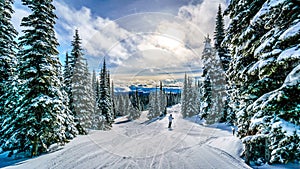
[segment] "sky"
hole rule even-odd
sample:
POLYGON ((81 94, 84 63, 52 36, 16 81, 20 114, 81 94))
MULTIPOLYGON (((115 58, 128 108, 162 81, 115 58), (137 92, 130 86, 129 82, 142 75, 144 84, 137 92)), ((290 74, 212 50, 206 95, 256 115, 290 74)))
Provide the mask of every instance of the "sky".
MULTIPOLYGON (((223 10, 227 7, 225 0, 120 0, 54 0, 53 4, 56 8, 55 12, 58 18, 55 27, 56 35, 60 46, 58 47, 60 60, 64 63, 64 59, 65 53, 71 51, 71 43, 75 29, 78 29, 84 51, 84 56, 88 61, 90 69, 98 72, 104 57, 107 62, 113 79, 115 84, 123 84, 125 85, 138 83, 151 84, 158 82, 158 80, 175 81, 183 78, 186 71, 190 76, 196 77, 200 75, 202 66, 201 55, 203 47, 204 37, 208 35, 212 38, 215 26, 215 21, 218 5, 221 4, 223 10)), ((23 6, 19 0, 15 0, 14 8, 15 12, 12 21, 16 28, 20 33, 23 28, 19 27, 22 17, 27 16, 30 12, 27 7, 23 6)))

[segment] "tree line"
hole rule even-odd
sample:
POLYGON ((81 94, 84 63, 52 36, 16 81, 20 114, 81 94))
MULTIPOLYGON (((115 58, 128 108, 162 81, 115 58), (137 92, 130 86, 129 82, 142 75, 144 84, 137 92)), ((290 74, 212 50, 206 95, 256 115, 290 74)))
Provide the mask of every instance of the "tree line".
MULTIPOLYGON (((209 123, 224 122, 237 125, 238 129, 237 133, 245 145, 246 150, 243 154, 248 162, 252 161, 256 162, 285 163, 296 160, 300 161, 299 126, 300 122, 299 117, 299 77, 300 59, 299 55, 300 47, 299 21, 300 12, 298 2, 285 0, 275 3, 275 0, 252 1, 232 0, 223 14, 220 5, 216 19, 216 28, 214 34, 214 47, 211 46, 211 39, 206 35, 202 54, 203 66, 203 73, 200 81, 196 81, 185 75, 181 96, 182 116, 187 117, 198 115, 209 123), (224 29, 224 16, 228 16, 230 20, 228 28, 224 29)), ((0 34, 0 151, 11 151, 10 155, 20 153, 35 156, 47 151, 50 145, 57 143, 64 144, 79 134, 86 134, 89 129, 110 129, 117 115, 125 115, 130 119, 135 119, 140 116, 142 110, 149 109, 148 119, 166 114, 166 107, 176 103, 178 95, 166 94, 162 87, 144 98, 137 92, 130 95, 119 95, 114 93, 113 83, 110 79, 110 73, 104 60, 98 76, 94 70, 91 78, 86 60, 84 56, 78 31, 77 29, 71 43, 72 49, 70 56, 67 52, 63 71, 58 56, 58 43, 55 37, 54 26, 56 17, 52 1, 34 1, 22 0, 22 3, 30 9, 31 13, 23 18, 21 23, 23 35, 16 40, 18 34, 11 23, 12 9, 13 0, 4 0, 0 5, 1 20, 0 34)))
POLYGON ((63 69, 58 57, 58 53, 57 46, 59 45, 55 36, 54 25, 57 17, 54 12, 55 8, 51 1, 31 1, 23 0, 22 4, 28 7, 31 12, 28 16, 23 17, 21 24, 23 34, 16 40, 18 34, 11 23, 12 8, 13 0, 4 0, 0 5, 1 20, 0 33, 0 58, 1 62, 0 69, 1 73, 0 86, 0 152, 6 151, 10 151, 9 156, 17 154, 22 154, 25 156, 36 156, 48 151, 48 148, 53 144, 58 144, 63 145, 68 142, 79 134, 87 134, 88 129, 107 129, 111 128, 114 118, 114 105, 111 98, 112 92, 111 87, 110 74, 106 66, 105 59, 98 78, 93 71, 93 79, 91 77, 86 59, 85 59, 78 30, 75 30, 75 34, 71 43, 72 49, 70 55, 66 52, 66 57, 65 64, 63 69))
POLYGON ((89 129, 97 129, 106 130, 111 128, 115 118, 119 115, 127 115, 128 119, 135 119, 139 117, 141 113, 141 96, 136 94, 131 96, 127 95, 123 97, 114 94, 113 83, 110 79, 110 73, 104 60, 98 76, 94 70, 91 77, 86 58, 85 60, 78 29, 76 30, 71 43, 72 49, 70 53, 66 53, 65 63, 63 69, 59 60, 57 46, 59 45, 55 36, 54 25, 57 17, 54 12, 55 8, 51 1, 34 1, 22 0, 22 4, 28 7, 31 11, 29 15, 24 17, 21 22, 23 35, 16 40, 18 33, 14 28, 11 22, 11 18, 14 11, 12 8, 13 0, 5 0, 0 3, 1 24, 0 29, 0 126, 0 152, 6 151, 10 151, 9 156, 17 154, 22 154, 25 156, 36 156, 48 151, 48 148, 53 144, 64 144, 68 142, 79 134, 87 134, 89 129))
POLYGON ((252 1, 232 0, 223 14, 220 5, 217 15, 214 36, 214 47, 211 47, 209 36, 205 37, 202 59, 204 64, 202 77, 197 90, 192 90, 191 83, 192 79, 185 77, 182 96, 182 109, 183 117, 199 114, 200 118, 204 118, 208 123, 225 122, 236 125, 238 129, 237 134, 245 145, 245 150, 243 154, 247 163, 253 162, 257 164, 266 163, 286 163, 300 160, 300 135, 299 130, 300 120, 299 79, 300 57, 299 24, 300 8, 296 1, 262 1, 252 1), (224 16, 228 16, 230 20, 228 28, 224 30, 224 16))

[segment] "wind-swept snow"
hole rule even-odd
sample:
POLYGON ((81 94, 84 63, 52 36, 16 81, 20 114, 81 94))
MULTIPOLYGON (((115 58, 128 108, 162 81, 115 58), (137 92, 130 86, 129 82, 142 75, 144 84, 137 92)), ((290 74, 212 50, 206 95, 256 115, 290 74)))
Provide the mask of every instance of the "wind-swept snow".
POLYGON ((0 158, 0 167, 11 168, 23 168, 38 169, 49 168, 53 169, 94 168, 159 168, 165 169, 172 168, 195 168, 199 169, 204 168, 249 168, 239 156, 242 146, 238 138, 232 136, 231 131, 218 128, 214 126, 203 126, 197 123, 182 119, 180 112, 180 106, 175 106, 169 109, 167 113, 172 113, 174 117, 174 121, 172 126, 172 130, 167 129, 168 121, 167 117, 157 119, 148 121, 146 115, 147 112, 143 112, 140 119, 133 121, 129 121, 124 118, 118 118, 111 131, 91 131, 87 136, 79 136, 73 140, 61 149, 35 158, 22 161, 14 161, 8 158, 0 158))

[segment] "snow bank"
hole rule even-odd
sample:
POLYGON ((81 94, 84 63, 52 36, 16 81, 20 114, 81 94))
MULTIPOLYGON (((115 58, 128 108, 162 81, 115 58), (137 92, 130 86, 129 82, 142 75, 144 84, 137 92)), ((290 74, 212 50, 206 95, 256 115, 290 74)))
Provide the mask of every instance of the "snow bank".
POLYGON ((236 137, 232 136, 229 136, 225 137, 220 137, 208 142, 208 145, 221 150, 228 153, 229 154, 236 158, 240 158, 240 154, 242 153, 243 149, 243 145, 241 141, 236 137))

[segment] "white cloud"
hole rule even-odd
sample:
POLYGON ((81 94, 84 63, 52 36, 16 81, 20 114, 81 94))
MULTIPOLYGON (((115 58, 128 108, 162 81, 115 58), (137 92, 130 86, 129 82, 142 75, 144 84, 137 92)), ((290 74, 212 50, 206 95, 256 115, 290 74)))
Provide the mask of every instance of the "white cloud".
POLYGON ((188 20, 198 26, 201 32, 206 33, 212 34, 214 30, 215 26, 215 20, 219 3, 225 10, 225 0, 205 0, 201 3, 196 5, 190 5, 184 6, 179 9, 178 15, 180 18, 188 20))
MULTIPOLYGON (((204 37, 207 34, 213 35, 216 14, 219 2, 224 8, 225 0, 206 0, 196 3, 191 3, 180 8, 177 16, 164 13, 141 13, 133 15, 125 16, 114 21, 98 16, 94 16, 90 8, 84 7, 78 9, 72 8, 61 1, 55 0, 54 4, 56 8, 56 13, 58 17, 57 23, 55 28, 60 45, 65 50, 70 49, 75 29, 79 29, 79 33, 82 40, 82 44, 90 66, 94 69, 97 69, 104 55, 108 58, 109 62, 117 67, 112 71, 121 74, 134 74, 143 70, 150 69, 155 70, 156 67, 169 73, 178 70, 182 71, 202 67, 200 60, 204 37)), ((24 16, 29 14, 25 9, 16 9, 16 15, 13 20, 14 24, 24 16)), ((151 74, 152 78, 155 75, 151 74)))
POLYGON ((73 38, 74 30, 78 28, 80 36, 82 40, 82 44, 89 61, 89 65, 93 67, 93 68, 97 68, 100 62, 102 57, 106 55, 109 52, 112 60, 119 61, 115 64, 119 64, 121 60, 128 57, 128 49, 121 44, 120 46, 119 43, 121 41, 131 34, 131 33, 119 27, 115 22, 108 19, 103 18, 99 16, 94 17, 90 9, 85 7, 83 7, 79 10, 74 9, 63 3, 56 1, 55 0, 54 4, 56 8, 56 13, 59 17, 57 24, 58 25, 56 29, 58 34, 58 38, 59 42, 63 45, 71 44, 73 38))

